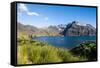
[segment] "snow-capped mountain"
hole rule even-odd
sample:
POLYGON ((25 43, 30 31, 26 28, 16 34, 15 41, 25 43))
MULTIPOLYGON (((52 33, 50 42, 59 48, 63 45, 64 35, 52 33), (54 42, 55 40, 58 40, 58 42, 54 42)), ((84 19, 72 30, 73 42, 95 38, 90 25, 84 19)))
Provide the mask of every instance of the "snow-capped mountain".
POLYGON ((82 24, 76 21, 72 21, 74 22, 68 24, 62 33, 62 35, 67 36, 92 36, 96 35, 96 31, 95 27, 91 26, 93 25, 87 24, 82 24))

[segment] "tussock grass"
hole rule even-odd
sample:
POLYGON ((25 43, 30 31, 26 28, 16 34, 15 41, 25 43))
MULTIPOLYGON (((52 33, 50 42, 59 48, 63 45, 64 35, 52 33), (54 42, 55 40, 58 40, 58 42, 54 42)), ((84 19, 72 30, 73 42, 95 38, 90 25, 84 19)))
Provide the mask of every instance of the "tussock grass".
POLYGON ((21 41, 21 45, 19 41, 18 50, 17 53, 18 51, 18 57, 17 55, 18 59, 17 57, 18 63, 19 64, 30 64, 30 63, 34 64, 49 63, 56 63, 59 62, 57 63, 62 62, 67 62, 71 61, 69 62, 77 61, 81 60, 81 59, 77 57, 72 55, 69 51, 70 50, 55 47, 49 44, 42 42, 35 41, 27 42, 26 40, 27 44, 26 42, 25 44, 25 40, 23 44, 21 41))

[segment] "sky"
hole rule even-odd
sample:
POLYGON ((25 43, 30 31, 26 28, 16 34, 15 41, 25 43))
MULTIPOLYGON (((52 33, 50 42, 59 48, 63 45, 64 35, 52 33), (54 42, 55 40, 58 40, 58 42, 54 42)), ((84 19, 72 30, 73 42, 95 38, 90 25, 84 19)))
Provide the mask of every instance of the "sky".
POLYGON ((35 4, 31 4, 21 3, 17 3, 17 22, 19 22, 26 25, 32 25, 40 28, 45 27, 47 27, 51 25, 67 24, 72 22, 73 21, 77 21, 81 23, 82 24, 90 24, 95 27, 96 27, 96 8, 88 7, 71 6, 66 6, 50 5, 46 5, 40 4, 42 5, 38 4, 39 5, 35 4))

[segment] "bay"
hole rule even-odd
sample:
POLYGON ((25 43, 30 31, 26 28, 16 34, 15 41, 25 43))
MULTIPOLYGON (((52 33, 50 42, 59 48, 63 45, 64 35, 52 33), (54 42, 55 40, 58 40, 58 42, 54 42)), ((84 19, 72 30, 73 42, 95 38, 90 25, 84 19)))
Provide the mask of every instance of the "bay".
POLYGON ((96 41, 96 36, 43 36, 39 37, 36 37, 32 39, 34 40, 44 42, 46 42, 51 45, 54 46, 64 48, 68 48, 69 49, 73 48, 83 42, 88 41, 96 41))

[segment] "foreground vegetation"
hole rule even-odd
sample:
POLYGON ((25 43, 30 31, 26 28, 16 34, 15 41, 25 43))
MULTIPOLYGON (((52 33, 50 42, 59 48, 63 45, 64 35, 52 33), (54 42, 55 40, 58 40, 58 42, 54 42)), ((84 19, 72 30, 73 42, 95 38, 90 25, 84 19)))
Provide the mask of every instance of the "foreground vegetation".
POLYGON ((65 49, 67 50, 63 49, 54 47, 46 43, 34 41, 28 42, 30 41, 26 41, 26 42, 23 43, 23 42, 18 43, 18 47, 17 45, 18 49, 17 47, 18 51, 17 50, 18 54, 18 57, 17 55, 18 63, 19 64, 32 64, 30 63, 34 64, 49 63, 64 62, 69 62, 78 61, 82 60, 78 57, 72 55, 69 51, 70 50, 65 49))
POLYGON ((85 42, 84 42, 74 48, 70 50, 74 55, 80 56, 86 58, 87 58, 88 61, 96 60, 98 58, 96 57, 97 55, 96 42, 94 41, 87 41, 85 42))
POLYGON ((53 63, 66 62, 70 62, 83 61, 92 60, 96 60, 96 55, 93 54, 96 54, 96 43, 94 42, 87 42, 83 43, 76 47, 70 50, 66 49, 60 48, 55 47, 49 44, 44 42, 34 41, 30 38, 24 34, 19 33, 18 35, 17 42, 17 64, 34 64, 49 63, 53 63))

